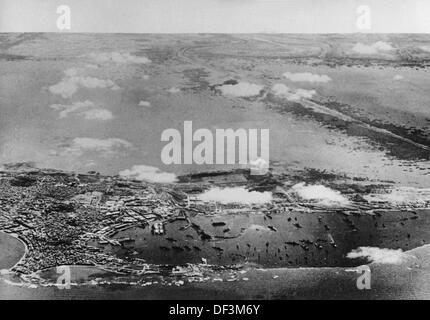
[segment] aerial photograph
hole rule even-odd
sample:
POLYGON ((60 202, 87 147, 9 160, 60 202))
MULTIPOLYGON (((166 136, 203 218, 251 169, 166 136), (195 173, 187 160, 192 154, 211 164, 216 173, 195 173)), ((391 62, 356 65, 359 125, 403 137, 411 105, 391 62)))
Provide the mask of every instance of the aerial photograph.
POLYGON ((137 1, 93 1, 105 5, 92 21, 102 25, 86 29, 93 7, 82 0, 69 1, 69 7, 55 0, 13 2, 0 0, 0 300, 69 299, 193 299, 218 300, 338 299, 430 299, 430 81, 430 35, 423 32, 400 32, 396 27, 406 21, 392 22, 394 33, 381 27, 372 15, 377 32, 357 32, 355 19, 368 11, 357 1, 345 1, 342 7, 350 6, 351 29, 334 31, 336 9, 329 22, 323 19, 320 24, 331 28, 308 28, 313 11, 298 10, 298 19, 289 20, 292 32, 279 32, 281 16, 277 16, 269 26, 263 18, 255 20, 254 27, 240 32, 241 25, 256 12, 275 14, 277 1, 295 8, 300 1, 220 0, 188 1, 202 10, 206 7, 216 15, 245 13, 233 27, 230 16, 209 24, 209 12, 195 20, 183 0, 144 1, 152 14, 146 13, 152 27, 137 33, 138 20, 127 19, 138 14, 126 6, 137 1), (158 22, 155 11, 167 8, 158 24, 171 17, 173 27, 187 20, 186 28, 153 27, 158 22), (39 18, 44 20, 33 27, 30 22, 39 18), (16 12, 28 18, 17 21, 16 12), (115 31, 115 23, 127 25, 115 31), (179 19, 170 15, 178 9, 179 19))

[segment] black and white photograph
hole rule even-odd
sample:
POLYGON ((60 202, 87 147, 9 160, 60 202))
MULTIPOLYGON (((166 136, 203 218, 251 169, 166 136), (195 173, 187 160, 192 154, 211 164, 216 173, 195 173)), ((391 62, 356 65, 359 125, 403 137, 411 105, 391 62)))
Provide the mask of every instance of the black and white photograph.
POLYGON ((173 316, 186 315, 191 319, 212 315, 259 315, 262 309, 259 300, 430 300, 430 1, 418 0, 91 0, 0 0, 0 300, 174 300, 162 313, 173 316), (180 300, 210 300, 211 307, 186 307, 180 300))

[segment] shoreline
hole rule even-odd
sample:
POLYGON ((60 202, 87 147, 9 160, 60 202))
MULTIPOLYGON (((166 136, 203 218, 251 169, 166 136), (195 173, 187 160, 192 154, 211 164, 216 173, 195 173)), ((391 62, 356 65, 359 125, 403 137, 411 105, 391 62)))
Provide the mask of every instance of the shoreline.
MULTIPOLYGON (((16 234, 8 233, 5 232, 0 230, 0 238, 4 237, 7 241, 8 239, 12 239, 21 245, 22 245, 24 251, 18 260, 10 267, 0 267, 0 269, 5 269, 10 271, 12 270, 16 267, 24 260, 27 255, 29 251, 28 247, 25 242, 20 239, 16 234)), ((16 251, 16 245, 13 245, 9 248, 7 248, 8 243, 6 242, 6 248, 3 249, 2 252, 12 251, 16 251)), ((7 257, 2 257, 2 260, 5 259, 11 259, 13 258, 7 257)), ((0 263, 3 263, 3 261, 0 260, 0 263)), ((4 245, 3 242, 2 245, 4 245)), ((14 253, 11 254, 14 255, 14 253)))
POLYGON ((5 285, 9 290, 0 290, 0 299, 12 299, 25 297, 45 299, 99 299, 101 295, 107 299, 169 299, 181 297, 188 299, 212 299, 218 298, 231 299, 346 299, 415 299, 419 298, 430 299, 430 293, 425 289, 430 280, 430 244, 403 252, 412 257, 397 265, 368 263, 371 270, 372 286, 370 290, 359 290, 356 286, 356 280, 361 275, 348 268, 289 268, 267 269, 253 269, 241 275, 239 281, 229 281, 226 274, 222 274, 223 281, 189 282, 179 286, 173 285, 169 286, 153 283, 147 286, 127 284, 120 280, 115 283, 103 283, 99 286, 94 286, 89 282, 84 285, 72 285, 71 290, 60 290, 54 286, 43 286, 35 288, 16 287, 0 281, 0 289, 5 285))

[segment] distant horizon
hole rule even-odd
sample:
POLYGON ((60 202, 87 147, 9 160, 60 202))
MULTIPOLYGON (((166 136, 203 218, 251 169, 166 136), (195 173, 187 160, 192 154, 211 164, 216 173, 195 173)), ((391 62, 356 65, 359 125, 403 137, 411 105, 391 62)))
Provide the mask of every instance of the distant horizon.
POLYGON ((141 34, 186 34, 195 33, 238 34, 272 33, 281 34, 348 34, 352 33, 393 34, 413 34, 430 33, 430 2, 422 0, 412 0, 407 2, 399 0, 347 0, 343 1, 333 0, 171 0, 124 0, 120 2, 109 0, 94 0, 89 2, 82 0, 24 0, 20 1, 0 0, 0 32, 51 32, 141 34), (64 6, 70 13, 69 26, 65 28, 58 28, 58 20, 64 12, 64 6))
POLYGON ((0 31, 0 34, 40 34, 77 35, 83 34, 94 35, 260 35, 258 34, 265 35, 320 35, 348 35, 367 36, 390 35, 430 35, 430 32, 386 32, 374 33, 352 32, 331 32, 321 33, 299 32, 187 32, 118 32, 72 32, 44 31, 10 31, 6 32, 0 31))

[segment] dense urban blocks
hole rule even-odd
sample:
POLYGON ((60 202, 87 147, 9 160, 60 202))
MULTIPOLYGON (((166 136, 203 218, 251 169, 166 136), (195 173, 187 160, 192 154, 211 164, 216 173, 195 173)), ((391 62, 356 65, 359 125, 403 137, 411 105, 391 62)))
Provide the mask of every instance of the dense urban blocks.
POLYGON ((132 274, 162 272, 159 266, 168 265, 173 266, 190 264, 229 268, 242 264, 251 263, 267 267, 312 266, 352 266, 363 263, 363 259, 349 259, 345 256, 360 245, 409 248, 419 246, 426 235, 430 217, 425 209, 428 203, 397 205, 386 202, 369 202, 366 198, 386 192, 385 187, 366 180, 362 181, 315 170, 295 171, 281 175, 268 173, 264 176, 253 176, 245 169, 194 174, 179 177, 178 183, 168 185, 129 180, 116 176, 104 176, 96 173, 80 174, 30 167, 25 170, 21 165, 8 165, 6 170, 0 172, 0 230, 20 239, 27 246, 27 253, 11 271, 28 274, 48 268, 64 265, 102 266, 104 269, 132 274), (210 186, 234 189, 240 187, 272 193, 272 200, 259 203, 221 202, 202 197, 210 186), (337 201, 341 194, 349 200, 337 206, 329 206, 308 197, 316 189, 337 201), (338 192, 325 187, 311 187, 323 178, 338 192), (305 179, 310 187, 297 182, 305 179), (295 184, 287 189, 286 184, 295 184))

